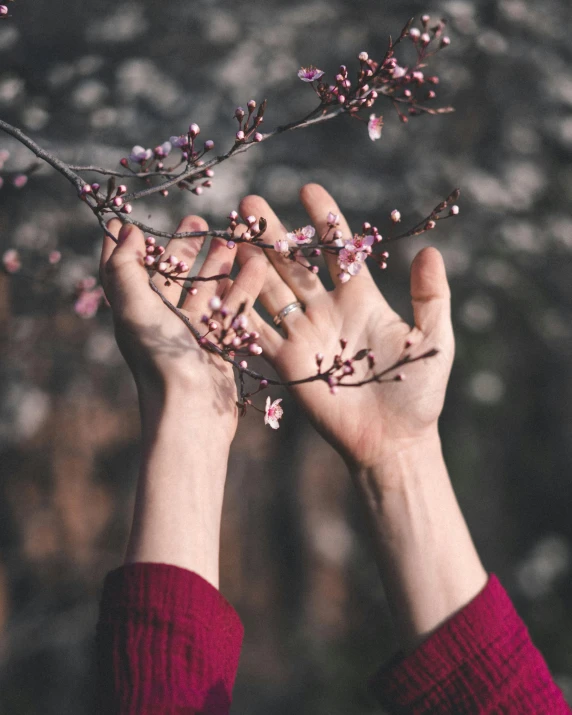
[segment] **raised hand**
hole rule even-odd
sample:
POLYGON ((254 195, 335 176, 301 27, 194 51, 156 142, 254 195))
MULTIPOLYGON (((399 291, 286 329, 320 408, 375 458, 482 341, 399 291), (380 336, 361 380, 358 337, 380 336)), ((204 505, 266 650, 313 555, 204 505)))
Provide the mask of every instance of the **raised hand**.
MULTIPOLYGON (((316 372, 316 353, 324 353, 323 367, 328 367, 340 349, 340 337, 348 341, 343 357, 350 357, 362 348, 369 348, 375 355, 376 371, 392 365, 408 352, 412 358, 437 348, 436 356, 412 363, 386 377, 390 380, 400 371, 405 379, 399 382, 372 383, 359 387, 340 387, 335 395, 329 394, 327 385, 321 381, 293 387, 292 392, 322 435, 338 449, 351 466, 366 467, 376 464, 386 452, 399 449, 408 442, 435 436, 454 353, 454 342, 450 318, 450 295, 442 259, 437 249, 426 248, 416 256, 411 269, 411 291, 415 326, 410 326, 388 305, 366 266, 346 283, 341 284, 336 256, 326 253, 325 257, 335 288, 329 292, 318 277, 298 263, 284 258, 275 251, 267 251, 268 268, 265 282, 260 294, 261 303, 272 318, 288 305, 300 300, 306 310, 293 310, 282 320, 283 335, 259 317, 255 318, 265 354, 284 380, 295 380, 316 372)), ((319 236, 327 231, 326 218, 329 212, 341 214, 332 197, 321 186, 310 184, 302 188, 301 200, 319 236)), ((264 216, 269 223, 264 242, 271 243, 284 238, 286 230, 268 204, 259 196, 250 196, 241 201, 241 215, 264 216)), ((244 265, 261 251, 243 243, 239 248, 239 261, 244 265)), ((347 377, 347 382, 356 382, 365 377, 367 361, 355 362, 356 374, 347 377)), ((352 235, 346 222, 341 216, 340 226, 345 239, 352 235)))
MULTIPOLYGON (((159 296, 150 289, 148 273, 143 264, 145 253, 145 239, 139 228, 112 220, 108 225, 109 230, 118 237, 117 245, 107 235, 103 242, 100 270, 101 280, 113 312, 117 342, 133 373, 139 389, 144 393, 171 386, 186 390, 190 408, 200 402, 202 407, 215 405, 219 415, 225 415, 230 429, 236 429, 236 392, 232 367, 219 358, 200 348, 186 325, 164 304, 159 296)), ((234 313, 243 302, 247 310, 253 304, 264 281, 265 261, 263 255, 255 255, 245 262, 235 280, 201 282, 196 295, 182 294, 181 285, 174 280, 167 285, 164 277, 157 275, 153 279, 164 296, 176 307, 182 301, 181 310, 195 326, 201 327, 200 318, 205 313, 210 314, 209 299, 219 296, 230 313, 234 313)), ((224 241, 214 238, 198 276, 204 277, 230 273, 236 254, 236 249, 229 249, 224 241)), ((201 238, 173 239, 167 244, 165 255, 175 255, 191 269, 203 242, 201 238)), ((179 223, 178 232, 207 230, 207 224, 198 216, 188 216, 179 223)))

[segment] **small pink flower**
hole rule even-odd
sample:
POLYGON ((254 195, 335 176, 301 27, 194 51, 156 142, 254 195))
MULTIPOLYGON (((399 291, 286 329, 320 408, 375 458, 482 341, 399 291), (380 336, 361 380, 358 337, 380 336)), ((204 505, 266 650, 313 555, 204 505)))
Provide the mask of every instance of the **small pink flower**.
POLYGON ((19 252, 15 249, 9 249, 3 254, 2 258, 2 262, 5 269, 8 273, 15 273, 19 271, 21 267, 21 262, 19 252))
POLYGON ((180 148, 188 145, 188 136, 184 135, 178 136, 170 136, 169 143, 174 147, 180 148))
POLYGON ((401 216, 400 212, 396 209, 394 209, 391 213, 391 219, 393 223, 397 223, 401 221, 401 216))
POLYGON ((349 246, 353 246, 353 249, 359 251, 364 251, 367 253, 371 253, 371 247, 375 241, 373 234, 364 236, 356 234, 354 237, 345 243, 346 249, 349 246))
POLYGON ((12 181, 14 187, 20 189, 24 187, 27 183, 28 182, 28 178, 29 177, 24 174, 20 174, 16 176, 15 176, 12 181))
POLYGON ((398 65, 397 64, 393 70, 392 76, 394 79, 398 79, 404 77, 407 73, 407 68, 404 68, 398 65))
POLYGON ((291 245, 287 240, 283 239, 284 240, 279 240, 274 243, 274 247, 275 251, 279 253, 285 257, 288 257, 290 253, 291 245))
POLYGON ((74 310, 78 316, 87 319, 94 317, 103 298, 103 289, 99 286, 91 290, 85 290, 80 293, 74 305, 74 310))
POLYGON ((363 261, 365 261, 366 255, 364 251, 357 250, 350 245, 346 244, 346 248, 341 250, 338 255, 338 264, 343 272, 347 273, 351 276, 357 275, 361 269, 363 261))
POLYGON ((132 150, 129 156, 130 160, 136 163, 142 163, 150 159, 153 155, 152 149, 146 149, 139 145, 135 145, 132 150))
POLYGON ((55 251, 51 251, 49 255, 48 260, 50 264, 54 265, 60 262, 62 256, 60 251, 54 250, 55 251))
POLYGON ((296 245, 301 245, 306 244, 311 242, 315 234, 315 230, 313 226, 308 225, 304 227, 293 231, 286 234, 286 240, 296 245))
POLYGON ((272 402, 270 397, 267 397, 264 420, 265 424, 270 425, 274 429, 279 429, 279 421, 283 415, 283 410, 280 406, 282 399, 278 399, 272 402))
POLYGON ((307 82, 312 82, 320 79, 324 75, 324 71, 311 66, 307 68, 303 67, 297 72, 298 76, 302 81, 307 82))
POLYGON ((368 123, 368 131, 370 139, 373 141, 377 140, 381 138, 382 129, 383 125, 383 118, 381 115, 377 118, 375 114, 371 114, 368 123))
POLYGON ((156 147, 155 146, 154 152, 157 157, 161 157, 163 158, 168 156, 172 150, 172 146, 171 142, 167 141, 156 147))

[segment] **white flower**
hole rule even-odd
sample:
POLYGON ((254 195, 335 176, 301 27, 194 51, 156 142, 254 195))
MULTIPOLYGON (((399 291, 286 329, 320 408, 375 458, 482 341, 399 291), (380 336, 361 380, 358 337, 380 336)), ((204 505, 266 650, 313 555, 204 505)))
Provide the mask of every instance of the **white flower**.
POLYGON ((268 395, 266 403, 264 422, 272 428, 277 430, 279 427, 279 421, 283 415, 283 410, 280 406, 282 399, 277 399, 273 403, 268 395))

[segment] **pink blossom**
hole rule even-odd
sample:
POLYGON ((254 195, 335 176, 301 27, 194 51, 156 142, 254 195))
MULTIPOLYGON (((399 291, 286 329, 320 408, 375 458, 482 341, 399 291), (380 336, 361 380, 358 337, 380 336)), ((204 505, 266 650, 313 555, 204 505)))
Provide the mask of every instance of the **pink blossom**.
POLYGON ((391 219, 393 223, 397 223, 401 221, 401 216, 400 212, 396 209, 394 209, 391 213, 391 219))
POLYGON ((129 156, 130 160, 136 163, 142 163, 150 159, 153 155, 152 149, 146 149, 139 145, 135 145, 132 150, 129 156))
POLYGON ((285 257, 288 257, 290 253, 291 245, 287 240, 283 239, 282 240, 278 240, 274 243, 274 247, 275 251, 279 253, 285 257))
POLYGON ((297 229, 292 232, 288 232, 286 235, 286 239, 295 245, 301 245, 306 244, 311 242, 315 234, 315 230, 313 226, 308 225, 302 228, 297 229))
POLYGON ((328 225, 334 226, 339 225, 339 222, 340 218, 339 214, 334 214, 333 212, 329 212, 327 217, 327 221, 328 225))
POLYGON ((103 298, 103 289, 99 286, 91 290, 85 290, 80 293, 74 305, 74 310, 78 316, 87 319, 94 317, 103 298))
POLYGON ((51 251, 49 255, 48 260, 50 264, 54 265, 60 262, 62 256, 60 251, 54 250, 55 251, 51 251))
POLYGON ((371 114, 368 123, 368 128, 369 138, 373 141, 377 140, 381 138, 382 129, 383 125, 383 118, 381 115, 377 118, 375 114, 371 114))
POLYGON ((409 32, 410 37, 413 42, 417 42, 419 40, 420 34, 421 34, 419 29, 415 28, 411 28, 409 32))
POLYGON ((364 236, 356 234, 355 233, 354 237, 345 243, 346 248, 352 246, 354 250, 360 251, 364 251, 367 253, 371 253, 371 247, 375 241, 374 236, 372 235, 366 235, 364 236))
POLYGON ((20 174, 16 176, 15 176, 12 181, 14 187, 20 189, 24 187, 27 183, 28 182, 28 178, 29 177, 24 174, 20 174))
POLYGON ((188 145, 188 137, 185 135, 181 135, 179 136, 171 136, 169 140, 170 144, 174 147, 180 148, 188 145))
POLYGON ((21 267, 21 262, 19 252, 15 249, 9 249, 3 254, 2 258, 2 262, 5 269, 8 273, 15 273, 19 271, 21 267))
POLYGON ((0 16, 2 16, 7 15, 9 11, 7 6, 3 5, 0 5, 0 16))
POLYGON ((167 157, 173 149, 171 142, 166 141, 155 148, 154 151, 155 155, 159 157, 167 157))
POLYGON ((351 276, 357 275, 361 269, 362 264, 365 260, 366 256, 365 252, 354 248, 348 243, 345 248, 340 251, 338 255, 338 264, 343 272, 347 273, 351 276))
POLYGON ((264 420, 265 424, 270 425, 272 429, 279 429, 279 421, 283 415, 283 410, 280 406, 282 399, 278 399, 272 402, 270 397, 267 397, 264 420))
POLYGON ((307 82, 312 82, 320 79, 324 75, 324 71, 311 66, 307 68, 303 67, 297 72, 298 76, 302 81, 307 82))
POLYGON ((458 205, 452 205, 450 209, 450 215, 458 215, 460 210, 458 205))
POLYGON ((391 76, 395 79, 401 78, 405 76, 407 73, 407 68, 404 68, 398 65, 396 65, 391 76))

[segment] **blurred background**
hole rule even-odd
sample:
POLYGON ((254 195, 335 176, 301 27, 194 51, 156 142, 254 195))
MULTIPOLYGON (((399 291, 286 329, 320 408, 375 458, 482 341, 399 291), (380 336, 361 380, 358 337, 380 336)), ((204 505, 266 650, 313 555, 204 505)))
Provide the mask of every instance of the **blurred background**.
MULTIPOLYGON (((571 6, 567 0, 455 0, 421 3, 401 0, 195 1, 60 0, 57 4, 16 1, 10 7, 12 18, 0 23, 0 114, 68 161, 114 166, 136 144, 154 146, 196 121, 219 148, 231 144, 234 106, 268 97, 264 129, 302 116, 316 104, 312 91, 295 77, 299 66, 313 64, 332 75, 342 61, 355 71, 359 51, 382 57, 389 33, 396 36, 409 16, 447 17, 452 44, 431 65, 440 78, 438 100, 456 107, 455 115, 416 118, 403 126, 388 105, 377 104, 387 119, 381 140, 372 145, 364 125, 347 117, 270 141, 217 169, 213 187, 198 198, 186 192, 137 204, 134 215, 160 228, 174 228, 183 213, 202 213, 217 228, 246 192, 262 193, 291 228, 306 223, 296 195, 303 182, 318 181, 331 191, 356 230, 365 219, 387 231, 391 209, 400 209, 405 226, 415 223, 455 187, 462 187, 461 215, 429 235, 396 244, 379 282, 393 306, 409 317, 408 268, 412 256, 431 241, 444 253, 452 287, 457 354, 442 423, 444 447, 457 494, 487 569, 499 574, 568 699, 572 702, 572 97, 571 6)), ((129 527, 138 462, 138 418, 134 386, 114 342, 109 310, 103 306, 91 321, 73 313, 76 281, 95 274, 101 236, 93 217, 61 175, 43 168, 20 191, 8 182, 0 192, 0 251, 17 248, 25 265, 19 276, 0 275, 0 712, 12 715, 94 713, 93 635, 104 574, 121 563, 129 527), (62 262, 50 269, 46 256, 58 248, 62 262)), ((223 534, 221 590, 241 614, 247 630, 232 710, 236 713, 337 715, 381 713, 367 692, 366 678, 397 649, 391 623, 356 501, 344 466, 285 396, 284 426, 275 434, 254 413, 242 420, 230 461, 223 534)), ((26 169, 33 156, 8 138, 0 137, 0 147, 12 152, 6 169, 26 169)))

